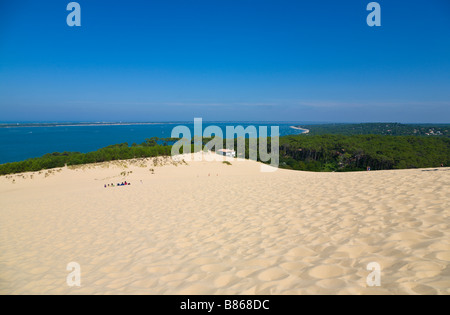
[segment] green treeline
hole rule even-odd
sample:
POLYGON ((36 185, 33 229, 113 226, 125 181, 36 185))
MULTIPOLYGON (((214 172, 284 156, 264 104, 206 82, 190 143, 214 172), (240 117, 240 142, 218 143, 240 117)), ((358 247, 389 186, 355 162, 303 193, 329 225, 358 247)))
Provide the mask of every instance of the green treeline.
POLYGON ((16 173, 31 172, 61 167, 78 165, 102 162, 118 160, 126 160, 136 158, 141 158, 161 156, 170 156, 172 146, 167 144, 177 139, 164 139, 152 138, 139 145, 133 143, 131 147, 127 143, 112 145, 90 153, 68 152, 47 154, 38 158, 34 158, 23 161, 4 164, 0 165, 0 175, 14 174, 16 173))
POLYGON ((335 135, 322 135, 310 136, 299 135, 295 136, 287 136, 280 138, 280 167, 290 169, 312 171, 351 171, 366 170, 368 166, 373 170, 438 167, 442 164, 450 166, 450 139, 445 137, 386 136, 376 135, 355 135, 351 136, 335 135))
MULTIPOLYGON (((437 167, 441 165, 450 165, 450 138, 446 137, 389 136, 376 135, 294 135, 280 137, 280 168, 310 171, 353 171, 366 170, 368 166, 373 170, 437 167)), ((171 155, 172 144, 179 139, 168 138, 164 139, 152 138, 139 145, 134 143, 130 146, 126 143, 109 146, 90 153, 68 152, 47 154, 41 157, 28 160, 0 165, 0 175, 37 171, 61 167, 110 161, 171 155)), ((245 157, 249 159, 249 139, 245 139, 245 157)), ((203 138, 204 147, 212 138, 203 138)), ((191 140, 191 152, 193 152, 195 139, 191 140)), ((271 141, 269 137, 267 151, 270 152, 271 141)), ((227 142, 223 140, 225 148, 227 142)), ((237 142, 235 138, 235 149, 237 142)), ((178 152, 183 153, 182 149, 178 152)))
POLYGON ((364 135, 371 134, 384 135, 405 136, 409 135, 414 136, 439 136, 450 137, 450 124, 412 124, 390 123, 370 123, 348 124, 336 124, 304 125, 298 126, 310 130, 309 135, 323 135, 328 134, 351 135, 364 135))

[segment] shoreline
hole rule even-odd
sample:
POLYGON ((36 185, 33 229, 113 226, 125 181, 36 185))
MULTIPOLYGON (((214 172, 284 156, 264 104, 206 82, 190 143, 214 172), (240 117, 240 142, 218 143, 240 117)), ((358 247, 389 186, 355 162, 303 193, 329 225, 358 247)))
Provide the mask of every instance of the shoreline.
POLYGON ((145 125, 150 125, 173 124, 178 124, 175 122, 170 123, 66 123, 68 124, 60 123, 53 123, 55 124, 50 123, 46 124, 44 123, 40 123, 32 124, 34 123, 26 124, 0 124, 0 128, 28 128, 51 127, 80 127, 103 126, 122 126, 145 125))
POLYGON ((308 134, 310 131, 311 130, 295 126, 290 126, 291 130, 292 129, 303 131, 302 133, 304 134, 308 134))
MULTIPOLYGON (((16 128, 49 127, 78 127, 101 126, 122 126, 145 125, 167 125, 182 124, 189 125, 193 122, 185 121, 173 122, 71 122, 63 123, 65 122, 57 123, 0 123, 0 128, 16 128)), ((239 126, 239 125, 252 123, 253 124, 264 124, 271 125, 276 124, 289 125, 283 122, 257 122, 259 121, 251 122, 220 122, 212 121, 210 122, 206 121, 203 123, 207 124, 214 123, 218 124, 231 123, 239 126)), ((295 129, 309 131, 308 129, 304 129, 294 126, 290 126, 290 128, 295 129)))

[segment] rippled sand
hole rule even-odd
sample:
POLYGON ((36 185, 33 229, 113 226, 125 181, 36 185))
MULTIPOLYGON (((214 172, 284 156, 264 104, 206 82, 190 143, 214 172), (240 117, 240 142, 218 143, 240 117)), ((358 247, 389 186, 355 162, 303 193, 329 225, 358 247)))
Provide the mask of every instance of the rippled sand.
POLYGON ((250 161, 233 161, 231 166, 218 162, 190 162, 176 165, 160 160, 155 167, 151 159, 146 161, 106 163, 95 166, 48 172, 0 177, 0 294, 450 294, 450 169, 380 171, 349 173, 313 173, 282 170, 272 173, 260 173, 260 164, 250 161), (66 265, 76 261, 81 267, 81 287, 68 287, 66 265), (370 262, 377 262, 381 267, 381 287, 369 287, 365 281, 370 272, 365 269, 370 262), (132 186, 104 188, 103 184, 130 181, 132 186))

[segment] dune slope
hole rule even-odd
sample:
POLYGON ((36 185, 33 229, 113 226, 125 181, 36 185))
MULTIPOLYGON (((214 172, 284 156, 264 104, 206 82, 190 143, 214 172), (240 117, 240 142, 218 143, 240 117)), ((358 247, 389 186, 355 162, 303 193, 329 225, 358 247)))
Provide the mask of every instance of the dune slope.
POLYGON ((173 163, 169 161, 147 159, 142 161, 106 163, 97 165, 0 177, 0 294, 381 294, 450 294, 450 193, 450 169, 428 170, 409 170, 345 173, 313 173, 282 170, 272 173, 260 173, 260 164, 250 161, 231 161, 232 165, 214 162, 173 163), (81 267, 81 287, 68 287, 66 265, 76 261, 81 267), (366 268, 371 261, 381 265, 381 287, 369 287, 365 281, 370 272, 366 268), (131 182, 131 186, 103 188, 105 184, 126 181, 131 182))

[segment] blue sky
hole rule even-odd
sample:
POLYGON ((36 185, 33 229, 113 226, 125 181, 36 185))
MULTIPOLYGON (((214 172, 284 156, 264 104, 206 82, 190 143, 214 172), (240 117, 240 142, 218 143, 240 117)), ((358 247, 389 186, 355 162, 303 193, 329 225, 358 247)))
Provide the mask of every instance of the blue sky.
POLYGON ((311 121, 360 122, 381 121, 450 123, 450 2, 446 0, 411 1, 377 1, 381 6, 381 27, 369 27, 366 23, 368 0, 327 1, 239 0, 176 0, 118 1, 80 0, 82 26, 70 28, 66 23, 68 1, 57 0, 37 1, 0 1, 0 121, 192 121, 195 116, 206 120, 311 121))

